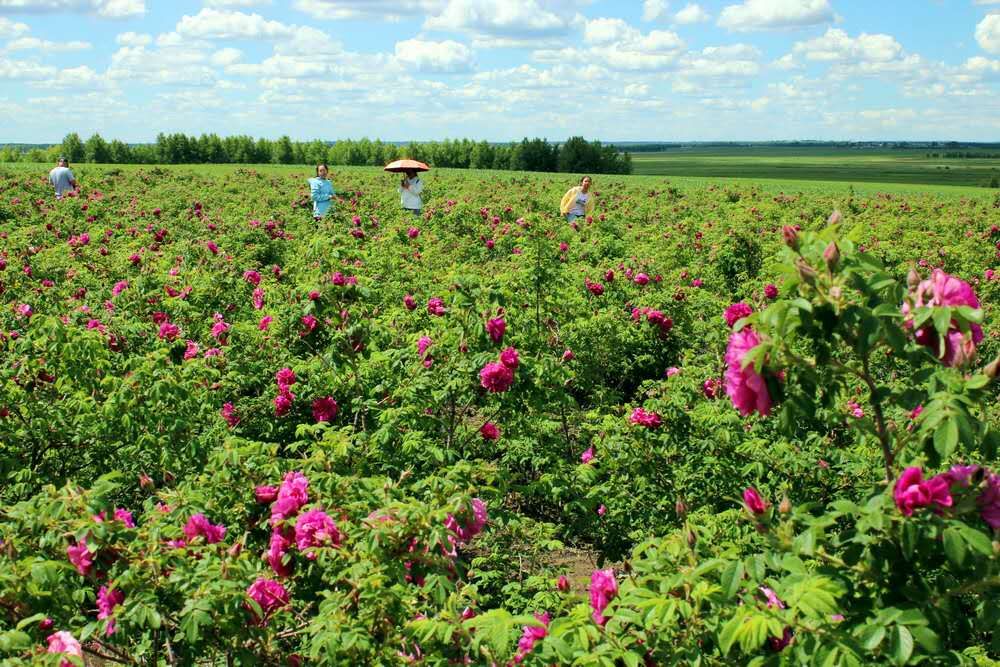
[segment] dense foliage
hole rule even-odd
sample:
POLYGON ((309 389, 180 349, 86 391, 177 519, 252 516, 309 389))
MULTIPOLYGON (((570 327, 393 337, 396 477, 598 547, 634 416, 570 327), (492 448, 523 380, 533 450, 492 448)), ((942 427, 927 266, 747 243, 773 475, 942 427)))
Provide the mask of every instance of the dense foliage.
POLYGON ((575 173, 628 174, 632 171, 630 156, 611 145, 602 145, 600 141, 588 141, 578 136, 561 143, 551 143, 541 138, 506 144, 473 141, 468 139, 419 142, 411 142, 406 145, 367 139, 353 140, 297 142, 285 136, 275 140, 238 135, 223 137, 214 134, 203 134, 199 137, 178 133, 157 135, 155 144, 128 144, 117 139, 108 142, 98 133, 84 141, 75 133, 69 133, 60 144, 45 149, 35 148, 25 152, 9 148, 0 149, 0 162, 54 162, 60 156, 67 157, 71 163, 128 164, 320 164, 355 166, 382 166, 400 157, 418 159, 436 167, 575 173))
POLYGON ((372 170, 337 170, 335 213, 317 223, 311 218, 305 177, 239 169, 223 177, 156 168, 88 170, 79 196, 53 201, 43 174, 0 173, 0 474, 0 655, 5 664, 80 664, 83 654, 125 664, 819 664, 990 664, 1000 658, 1000 462, 997 457, 995 313, 1000 210, 989 197, 771 195, 749 186, 677 188, 664 181, 597 178, 595 217, 569 226, 555 213, 559 198, 574 178, 431 171, 420 220, 399 211, 394 179, 372 170))

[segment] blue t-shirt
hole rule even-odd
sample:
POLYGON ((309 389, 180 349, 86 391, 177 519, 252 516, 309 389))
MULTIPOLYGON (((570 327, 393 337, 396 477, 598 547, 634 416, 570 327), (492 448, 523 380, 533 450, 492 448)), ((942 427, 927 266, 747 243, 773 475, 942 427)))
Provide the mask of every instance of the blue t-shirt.
POLYGON ((319 217, 324 216, 330 208, 332 199, 335 194, 331 182, 327 179, 316 177, 308 179, 310 185, 311 195, 313 202, 313 212, 314 216, 319 217))

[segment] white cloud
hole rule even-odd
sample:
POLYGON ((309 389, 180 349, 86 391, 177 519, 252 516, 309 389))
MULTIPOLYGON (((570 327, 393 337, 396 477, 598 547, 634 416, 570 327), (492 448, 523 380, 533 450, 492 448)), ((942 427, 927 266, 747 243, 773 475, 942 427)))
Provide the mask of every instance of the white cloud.
POLYGON ((176 26, 176 32, 185 37, 226 40, 248 40, 267 39, 282 40, 291 38, 295 32, 295 27, 276 21, 268 20, 256 13, 249 14, 241 12, 204 8, 195 16, 184 15, 176 26))
POLYGON ((224 48, 212 54, 209 60, 212 65, 225 67, 234 64, 240 60, 242 56, 242 52, 240 50, 233 48, 224 48))
POLYGON ((18 51, 49 52, 60 52, 86 50, 92 48, 91 43, 80 41, 57 42, 31 37, 23 37, 9 42, 3 49, 8 52, 18 51))
POLYGON ((1000 14, 995 13, 987 15, 976 27, 975 36, 977 41, 982 48, 989 53, 1000 54, 1000 14))
POLYGON ((899 58, 903 51, 902 47, 891 35, 862 33, 856 38, 851 38, 844 30, 829 28, 824 35, 813 39, 796 43, 793 47, 793 53, 804 55, 808 60, 823 61, 863 61, 886 62, 899 58))
POLYGON ((793 54, 789 53, 774 61, 770 65, 776 69, 783 70, 789 70, 802 68, 795 59, 793 54))
POLYGON ((834 19, 833 11, 827 0, 745 0, 741 4, 729 5, 723 9, 717 23, 721 27, 734 31, 770 30, 792 28, 826 23, 834 19))
POLYGON ((530 38, 567 34, 573 24, 579 20, 576 13, 568 10, 572 5, 569 1, 545 0, 505 0, 501 3, 484 0, 448 0, 448 4, 440 14, 428 17, 424 23, 424 28, 428 30, 459 31, 482 35, 512 38, 530 38))
POLYGON ((294 0, 293 5, 294 9, 308 14, 318 19, 347 19, 376 18, 393 21, 397 21, 403 18, 438 13, 444 8, 447 0, 294 0))
POLYGON ((395 43, 395 59, 408 68, 422 72, 450 73, 467 72, 471 70, 473 65, 472 51, 463 44, 450 40, 438 42, 415 39, 411 39, 395 43))
POLYGON ((33 88, 56 89, 83 89, 108 88, 108 81, 88 66, 79 66, 58 71, 53 77, 43 80, 28 82, 33 88))
POLYGON ((121 46, 145 46, 151 43, 152 39, 149 34, 130 32, 124 32, 126 33, 121 33, 116 36, 116 43, 121 46))
POLYGON ((711 17, 699 4, 689 3, 674 16, 674 20, 677 24, 684 25, 694 24, 708 21, 711 17))
POLYGON ((642 20, 646 22, 655 21, 665 17, 668 9, 669 3, 665 0, 644 0, 643 5, 643 9, 642 20))
POLYGON ((212 85, 217 79, 216 71, 205 64, 206 55, 201 51, 182 44, 170 45, 170 40, 165 40, 160 49, 149 49, 144 46, 123 46, 113 54, 106 75, 112 81, 124 81, 131 80, 153 85, 188 85, 201 86, 212 85))
POLYGON ((203 0, 204 6, 212 8, 252 7, 257 6, 272 5, 272 0, 203 0))
POLYGON ((1000 4, 1000 0, 974 0, 974 4, 979 5, 995 5, 1000 4))
POLYGON ((43 65, 34 62, 9 60, 0 56, 0 80, 7 79, 19 80, 46 79, 50 78, 57 73, 57 68, 43 65))
POLYGON ((95 14, 105 18, 124 18, 143 15, 146 10, 144 0, 0 0, 0 10, 29 13, 80 12, 95 14))
POLYGON ((23 23, 18 23, 2 17, 0 17, 0 38, 14 38, 30 31, 29 26, 23 23))
POLYGON ((678 72, 683 78, 746 77, 755 75, 760 71, 759 61, 761 54, 757 48, 746 44, 734 44, 732 45, 705 48, 699 53, 693 53, 685 55, 678 64, 678 72))
POLYGON ((598 18, 586 21, 584 29, 584 41, 590 44, 606 44, 635 38, 639 36, 639 31, 620 18, 598 18))

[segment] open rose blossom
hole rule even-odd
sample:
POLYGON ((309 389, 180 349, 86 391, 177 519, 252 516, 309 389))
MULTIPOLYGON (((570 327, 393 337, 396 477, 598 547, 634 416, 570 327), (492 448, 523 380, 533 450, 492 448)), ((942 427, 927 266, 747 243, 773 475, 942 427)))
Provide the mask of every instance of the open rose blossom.
POLYGON ((593 620, 599 625, 603 626, 607 620, 603 613, 609 603, 618 594, 618 586, 613 568, 603 570, 596 570, 592 573, 589 592, 593 620))
MULTIPOLYGON (((912 328, 912 310, 922 307, 954 307, 965 306, 976 309, 980 307, 979 301, 969 284, 938 269, 934 269, 930 278, 922 281, 912 290, 902 308, 905 325, 912 328)), ((963 333, 959 328, 956 321, 952 320, 951 325, 943 341, 943 347, 933 324, 929 322, 916 331, 915 340, 921 345, 928 347, 937 358, 946 366, 963 366, 974 358, 976 346, 983 340, 983 330, 978 324, 970 323, 968 333, 963 333)))
POLYGON ((519 358, 518 351, 512 347, 508 347, 503 350, 500 355, 500 362, 512 370, 517 370, 519 363, 519 358))
MULTIPOLYGON (((338 547, 343 539, 332 518, 320 509, 313 509, 299 515, 295 528, 295 539, 297 548, 304 552, 314 547, 320 547, 327 546, 338 547)), ((307 557, 315 559, 315 553, 307 553, 307 557)))
POLYGON ((550 621, 550 616, 548 612, 538 614, 534 614, 534 618, 542 625, 525 625, 522 629, 522 635, 518 642, 518 650, 514 658, 514 664, 520 664, 524 659, 532 650, 537 642, 545 637, 548 633, 547 628, 550 621))
POLYGON ((110 590, 105 586, 101 586, 98 593, 97 598, 98 620, 110 619, 106 627, 105 634, 109 636, 114 634, 115 630, 115 625, 113 617, 114 611, 116 607, 122 605, 125 597, 123 591, 116 589, 110 590))
POLYGON ((762 416, 767 416, 772 406, 772 401, 765 380, 754 368, 751 363, 742 369, 742 362, 746 354, 760 343, 760 337, 750 328, 746 328, 731 334, 725 356, 727 367, 725 375, 725 388, 734 405, 742 416, 747 416, 756 411, 762 416))
POLYGON ((338 405, 334 398, 330 396, 326 396, 314 399, 312 406, 312 413, 316 422, 332 422, 338 414, 338 405))
POLYGON ((277 497, 272 508, 272 522, 293 516, 308 502, 308 481, 302 473, 294 471, 286 473, 279 488, 277 497))
MULTIPOLYGON (((61 654, 83 658, 81 643, 73 637, 69 631, 59 631, 52 634, 47 637, 47 653, 52 654, 61 654)), ((67 660, 63 660, 60 664, 61 667, 71 667, 73 663, 67 660)))
POLYGON ((506 365, 499 362, 492 362, 485 365, 480 372, 480 378, 481 386, 491 392, 497 393, 508 391, 513 383, 514 379, 514 372, 506 365))
POLYGON ((500 343, 504 336, 506 329, 506 322, 501 316, 487 321, 486 326, 486 330, 491 339, 495 343, 500 343))
POLYGON ((634 424, 640 425, 650 429, 658 428, 662 422, 661 418, 656 412, 647 412, 641 407, 636 407, 630 417, 630 422, 634 424))
POLYGON ((738 302, 729 306, 724 313, 724 318, 728 327, 732 328, 738 320, 747 317, 752 314, 753 310, 750 306, 742 302, 738 302))
POLYGON ((68 558, 71 563, 77 570, 80 575, 86 576, 90 573, 93 563, 93 555, 89 550, 85 538, 81 538, 77 544, 68 546, 66 551, 68 558))
POLYGON ((258 625, 265 625, 272 614, 276 611, 288 605, 290 601, 288 593, 281 582, 261 577, 248 587, 247 592, 248 597, 255 602, 260 609, 260 615, 252 605, 245 605, 253 617, 253 622, 258 625))
POLYGON ((191 516, 183 528, 183 531, 189 542, 199 536, 203 537, 206 543, 209 544, 221 542, 226 532, 226 526, 211 524, 204 514, 198 513, 191 516))
POLYGON ((953 506, 949 480, 943 476, 937 476, 925 481, 920 467, 909 467, 902 472, 894 487, 893 496, 896 504, 901 513, 908 517, 912 515, 914 510, 935 505, 939 508, 945 508, 953 506))
POLYGON ((480 429, 480 433, 483 439, 486 440, 494 441, 498 439, 500 434, 499 429, 493 422, 485 422, 480 429))

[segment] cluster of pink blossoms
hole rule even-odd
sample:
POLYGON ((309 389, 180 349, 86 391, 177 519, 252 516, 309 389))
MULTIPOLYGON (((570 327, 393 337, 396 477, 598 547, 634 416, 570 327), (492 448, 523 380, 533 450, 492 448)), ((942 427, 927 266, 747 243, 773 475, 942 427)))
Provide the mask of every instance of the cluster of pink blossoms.
POLYGON ((742 302, 738 302, 729 306, 724 313, 724 318, 728 327, 732 328, 738 320, 747 317, 753 313, 752 307, 742 302))
POLYGON ((301 472, 293 471, 285 475, 279 487, 257 486, 254 491, 256 500, 263 504, 271 504, 271 520, 272 532, 266 559, 277 576, 290 576, 292 569, 291 563, 286 562, 286 555, 293 545, 309 559, 315 559, 317 555, 315 549, 321 547, 340 547, 343 537, 332 518, 320 509, 314 508, 299 514, 300 510, 309 502, 307 478, 301 472))
POLYGON ((665 335, 673 328, 673 320, 668 316, 659 310, 646 307, 638 307, 632 309, 631 314, 632 321, 638 321, 644 316, 647 322, 653 326, 658 327, 661 335, 665 335))
POLYGON ((897 480, 893 490, 894 503, 903 515, 909 517, 918 509, 930 508, 939 513, 955 504, 953 496, 957 494, 968 494, 977 491, 976 502, 980 516, 993 530, 1000 530, 1000 475, 977 465, 956 465, 947 471, 925 480, 921 468, 917 467, 906 468, 897 480))
POLYGON ((276 373, 276 381, 279 392, 274 399, 275 410, 276 416, 282 416, 288 412, 295 397, 290 388, 297 380, 293 370, 285 366, 276 373))
POLYGON ((519 364, 519 356, 517 350, 511 346, 501 351, 498 361, 487 363, 479 373, 481 386, 490 392, 499 393, 509 390, 514 380, 514 372, 519 364))
POLYGON ((636 407, 630 417, 630 422, 644 427, 650 429, 658 428, 662 422, 661 416, 654 412, 647 412, 643 407, 636 407))
POLYGON ((596 570, 592 573, 589 592, 593 620, 602 627, 608 619, 603 613, 610 601, 616 597, 618 592, 618 585, 613 568, 603 570, 596 570))
POLYGON ((522 629, 522 635, 518 642, 518 649, 514 657, 514 664, 520 664, 533 649, 535 644, 542 639, 548 634, 548 625, 550 621, 550 616, 548 611, 540 614, 536 613, 533 617, 542 625, 525 625, 522 629))
MULTIPOLYGON (((930 278, 919 282, 911 291, 901 309, 905 317, 904 324, 907 328, 913 329, 913 310, 923 307, 959 307, 964 306, 976 309, 980 308, 979 301, 969 284, 936 268, 930 278)), ((975 355, 976 346, 983 340, 983 330, 978 324, 970 323, 968 332, 962 332, 954 318, 942 342, 932 323, 927 323, 915 332, 915 339, 921 345, 928 347, 937 358, 946 366, 961 366, 971 362, 975 355)))

